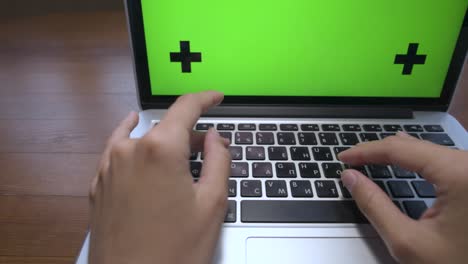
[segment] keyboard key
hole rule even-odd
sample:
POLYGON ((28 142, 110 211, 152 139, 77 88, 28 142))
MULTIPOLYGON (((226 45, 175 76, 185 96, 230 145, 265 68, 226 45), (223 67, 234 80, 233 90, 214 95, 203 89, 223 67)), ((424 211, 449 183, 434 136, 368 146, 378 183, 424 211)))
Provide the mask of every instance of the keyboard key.
POLYGON ((391 167, 393 171, 395 177, 400 178, 416 178, 416 174, 413 172, 407 170, 395 165, 392 165, 391 167))
POLYGON ((286 132, 280 132, 278 133, 277 134, 277 141, 279 145, 295 145, 296 143, 295 137, 294 133, 286 132))
POLYGON ((262 195, 262 189, 261 184, 262 184, 260 180, 244 180, 240 182, 241 186, 241 196, 244 197, 261 197, 262 195))
POLYGON ((396 135, 396 133, 380 133, 380 135, 381 139, 385 139, 387 137, 396 135))
POLYGON ((316 161, 324 161, 333 160, 333 157, 329 147, 312 147, 312 152, 313 156, 316 161))
POLYGON ((370 124, 366 125, 363 125, 363 127, 364 131, 373 132, 380 132, 382 131, 382 127, 380 125, 374 124, 370 124))
POLYGON ((347 125, 342 125, 343 130, 346 131, 358 132, 362 130, 361 129, 360 125, 354 124, 345 124, 347 125))
POLYGON ((386 188, 384 182, 379 180, 375 180, 374 183, 379 186, 382 190, 383 191, 388 195, 389 193, 386 188))
POLYGON ((409 133, 407 134, 418 139, 420 139, 419 135, 416 133, 409 133))
POLYGON ((235 135, 235 142, 236 144, 247 145, 253 144, 253 134, 250 132, 236 132, 235 135))
POLYGON ((453 146, 455 145, 451 138, 446 134, 440 133, 424 133, 420 134, 421 139, 426 140, 427 140, 436 144, 447 146, 453 146))
POLYGON ((291 159, 294 160, 299 160, 303 161, 307 160, 311 160, 311 155, 310 157, 309 151, 307 147, 290 147, 291 159))
POLYGON ((335 133, 318 133, 319 139, 322 145, 338 145, 338 141, 335 133))
POLYGON ((298 131, 298 125, 296 124, 280 124, 280 130, 283 131, 298 131))
POLYGON ((342 164, 340 163, 335 163, 326 162, 322 163, 322 169, 326 178, 340 178, 340 176, 343 170, 342 164))
POLYGON ((271 132, 260 132, 256 133, 256 141, 258 145, 273 145, 274 143, 274 134, 271 132))
POLYGON ((418 196, 424 198, 435 198, 436 196, 436 191, 433 185, 426 181, 412 181, 412 184, 418 196))
POLYGON ((200 123, 196 125, 196 130, 204 131, 205 130, 209 130, 209 128, 214 127, 214 124, 210 123, 200 123))
POLYGON ((217 125, 217 130, 233 130, 235 129, 235 125, 233 124, 226 124, 222 123, 217 125))
POLYGON ((388 132, 392 132, 403 131, 403 128, 399 125, 384 125, 384 130, 388 132))
POLYGON ((304 131, 319 131, 319 126, 316 124, 302 124, 301 126, 301 130, 304 131))
POLYGON ((375 165, 368 165, 369 170, 372 177, 375 178, 391 178, 392 176, 390 172, 390 171, 386 165, 379 165, 373 164, 375 165))
POLYGON ((354 133, 339 133, 339 136, 341 141, 343 145, 355 145, 359 143, 359 140, 356 134, 354 133))
POLYGON ((423 132, 423 130, 422 126, 418 125, 404 125, 404 129, 408 132, 423 132))
POLYGON ((416 220, 418 220, 426 210, 427 208, 427 206, 424 201, 403 201, 403 205, 405 208, 407 212, 408 216, 416 220))
POLYGON ((395 200, 393 200, 393 204, 394 203, 396 207, 400 209, 400 211, 404 213, 403 208, 399 202, 395 200))
POLYGON ((375 133, 361 133, 359 134, 362 142, 367 142, 372 141, 379 140, 378 135, 375 133))
POLYGON ((275 124, 260 124, 259 126, 259 130, 264 131, 276 131, 277 129, 277 125, 275 124))
POLYGON ((249 175, 248 163, 246 162, 232 162, 231 165, 231 177, 248 177, 249 175))
POLYGON ((297 176, 295 165, 294 163, 276 163, 275 167, 276 169, 276 176, 279 178, 296 178, 297 176))
POLYGON ((338 154, 351 148, 349 147, 334 147, 333 150, 335 154, 336 159, 338 160, 338 154))
POLYGON ((316 133, 298 133, 299 144, 304 145, 317 145, 317 140, 315 134, 316 133))
POLYGON ((356 205, 353 201, 320 201, 288 200, 246 200, 241 202, 241 221, 249 223, 368 223, 367 219, 363 216, 356 205))
POLYGON ((414 195, 407 181, 388 181, 387 183, 390 190, 394 198, 407 198, 414 197, 414 195))
POLYGON ((338 197, 338 191, 337 191, 335 182, 331 180, 318 180, 314 182, 316 191, 318 197, 320 197, 325 198, 323 197, 329 198, 338 197))
POLYGON ((339 125, 335 124, 323 124, 322 126, 322 130, 325 131, 339 131, 341 130, 339 125))
POLYGON ((252 163, 252 173, 253 177, 264 178, 269 178, 273 177, 272 168, 272 164, 268 162, 256 162, 252 163))
POLYGON ((232 159, 233 160, 242 160, 243 158, 243 152, 242 147, 236 146, 230 146, 229 149, 232 159))
POLYGON ((202 165, 202 163, 200 162, 190 162, 190 169, 191 173, 194 178, 199 178, 200 176, 202 165))
POLYGON ((428 132, 444 132, 444 129, 439 125, 424 125, 424 129, 428 132))
POLYGON ((268 180, 265 182, 266 192, 266 196, 269 197, 286 197, 288 196, 287 191, 286 181, 280 180, 268 180))
POLYGON ((343 197, 346 198, 351 198, 352 196, 348 189, 344 186, 343 182, 340 179, 339 184, 343 197))
POLYGON ((321 176, 321 175, 318 164, 316 163, 300 163, 298 165, 299 167, 299 171, 302 178, 320 178, 321 176))
POLYGON ((265 151, 264 147, 246 147, 246 159, 249 160, 265 160, 265 151))
POLYGON ((189 159, 192 160, 196 160, 198 157, 198 152, 192 152, 189 159))
POLYGON ((244 123, 242 124, 238 124, 238 130, 247 131, 245 130, 250 131, 256 130, 256 125, 254 124, 247 123, 249 124, 244 123))
POLYGON ((230 132, 219 132, 220 136, 227 139, 231 142, 232 142, 232 133, 230 132))
POLYGON ((313 197, 313 192, 310 181, 291 181, 290 183, 291 193, 293 197, 313 197))
POLYGON ((230 200, 228 202, 228 206, 224 221, 226 223, 232 223, 236 222, 237 218, 236 201, 230 200))
POLYGON ((268 152, 269 160, 287 160, 288 158, 287 151, 286 147, 268 147, 268 152))
POLYGON ((229 180, 228 185, 228 196, 231 197, 236 197, 237 195, 237 182, 234 180, 229 180))

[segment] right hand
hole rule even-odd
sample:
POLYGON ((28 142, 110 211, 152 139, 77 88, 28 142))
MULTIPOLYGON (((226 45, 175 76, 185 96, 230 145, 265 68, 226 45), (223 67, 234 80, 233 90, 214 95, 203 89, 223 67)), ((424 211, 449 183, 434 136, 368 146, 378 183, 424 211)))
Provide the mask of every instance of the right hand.
POLYGON ((361 210, 375 228, 386 244, 392 256, 398 261, 404 263, 466 263, 468 259, 468 152, 443 147, 424 141, 418 140, 403 133, 382 140, 361 144, 340 154, 339 158, 342 162, 355 166, 370 164, 394 164, 418 173, 428 181, 436 186, 437 198, 433 206, 424 213, 419 220, 414 220, 405 215, 394 205, 392 201, 376 184, 356 170, 347 170, 343 172, 342 177, 343 183, 349 190, 361 210))

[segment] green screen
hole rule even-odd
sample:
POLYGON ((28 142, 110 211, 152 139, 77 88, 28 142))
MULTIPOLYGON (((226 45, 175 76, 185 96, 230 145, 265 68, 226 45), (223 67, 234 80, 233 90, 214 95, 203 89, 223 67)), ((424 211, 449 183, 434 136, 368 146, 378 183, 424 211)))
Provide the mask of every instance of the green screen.
POLYGON ((241 0, 231 1, 209 0, 141 0, 152 95, 177 95, 209 89, 221 91, 227 95, 286 96, 341 96, 364 97, 415 97, 432 98, 440 96, 468 3, 467 0, 353 0, 241 0), (181 48, 182 41, 190 46, 190 53, 181 48), (182 65, 190 65, 189 73, 182 65))

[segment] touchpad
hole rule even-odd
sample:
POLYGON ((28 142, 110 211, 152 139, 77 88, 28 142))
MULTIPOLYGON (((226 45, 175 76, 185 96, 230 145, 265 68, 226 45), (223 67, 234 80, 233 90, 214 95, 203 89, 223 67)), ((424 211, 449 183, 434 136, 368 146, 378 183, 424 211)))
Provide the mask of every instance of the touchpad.
POLYGON ((280 238, 268 238, 251 237, 246 240, 247 252, 247 263, 252 264, 267 263, 272 264, 297 263, 319 263, 323 264, 328 263, 358 263, 362 264, 367 263, 395 263, 389 254, 383 242, 378 238, 280 238))

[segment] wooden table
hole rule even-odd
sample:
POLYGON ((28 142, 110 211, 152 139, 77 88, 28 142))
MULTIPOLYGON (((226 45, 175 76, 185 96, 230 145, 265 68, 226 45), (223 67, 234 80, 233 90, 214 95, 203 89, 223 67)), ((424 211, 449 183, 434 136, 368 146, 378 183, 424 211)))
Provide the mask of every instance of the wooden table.
MULTIPOLYGON (((106 139, 117 123, 131 110, 138 110, 131 59, 124 15, 122 12, 62 13, 32 17, 0 20, 0 263, 72 263, 84 239, 88 223, 88 185, 95 172, 96 165, 106 139)), ((467 71, 457 98, 461 101, 453 110, 468 128, 467 115, 459 114, 466 112, 467 71)))

